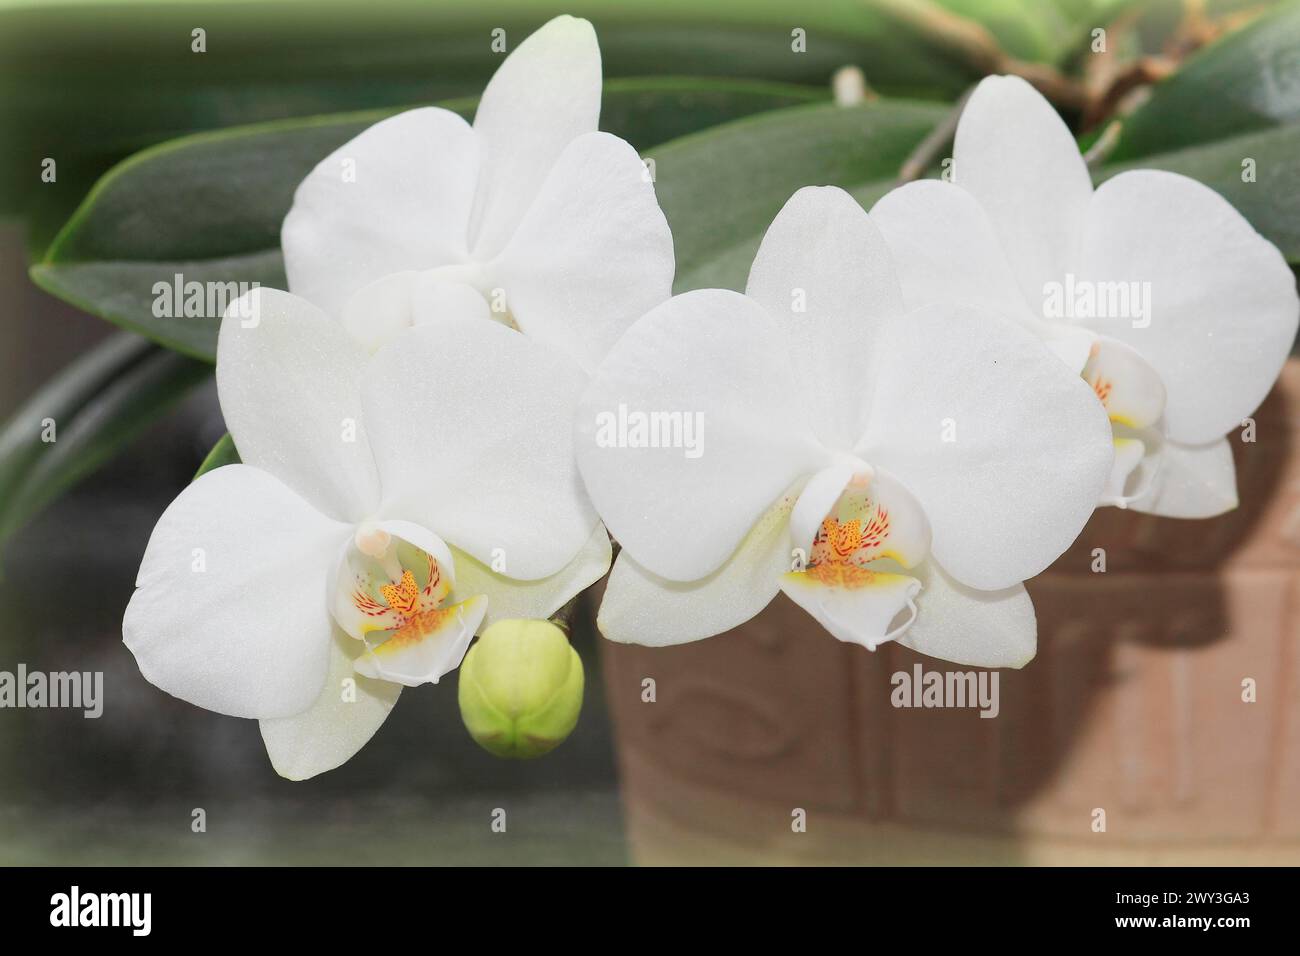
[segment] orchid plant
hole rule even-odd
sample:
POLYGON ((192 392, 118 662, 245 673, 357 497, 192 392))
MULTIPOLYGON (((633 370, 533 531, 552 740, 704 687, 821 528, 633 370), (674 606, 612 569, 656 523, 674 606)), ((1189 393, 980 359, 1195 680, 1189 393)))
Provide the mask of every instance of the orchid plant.
MULTIPOLYGON (((148 242, 106 264, 76 258, 147 229, 155 191, 217 166, 203 138, 133 160, 104 178, 32 273, 48 289, 185 353, 214 361, 220 408, 241 461, 202 473, 161 515, 145 552, 122 632, 145 677, 167 693, 209 710, 257 720, 274 768, 303 780, 345 763, 376 733, 404 688, 436 682, 462 664, 457 693, 471 736, 498 756, 535 756, 560 744, 579 718, 584 672, 555 613, 609 573, 596 625, 608 640, 659 647, 707 638, 744 624, 783 592, 836 639, 874 650, 887 641, 966 666, 1023 667, 1037 652, 1036 614, 1024 585, 1070 547, 1098 504, 1178 518, 1211 518, 1238 504, 1230 435, 1267 396, 1295 339, 1300 303, 1287 257, 1285 215, 1244 217, 1220 191, 1172 171, 1107 168, 1098 187, 1071 132, 1045 97, 1018 76, 984 77, 965 101, 943 176, 890 189, 905 149, 946 148, 948 110, 914 103, 788 106, 792 88, 730 88, 730 120, 765 107, 772 117, 679 139, 662 154, 677 178, 670 207, 649 165, 626 139, 602 129, 602 51, 587 20, 557 16, 501 59, 474 110, 410 108, 363 129, 349 116, 282 179, 280 206, 266 207, 247 166, 214 194, 248 206, 196 265, 217 270, 282 259, 285 290, 258 288, 222 309, 216 341, 122 308, 159 269, 179 287, 206 236, 186 223, 167 262, 148 242)), ((624 101, 708 114, 716 101, 652 83, 624 101)), ((1038 69, 1028 74, 1059 96, 1066 78, 1038 69)), ((266 129, 249 128, 235 142, 265 144, 266 129)), ((0 434, 0 491, 12 483, 0 434)), ((866 81, 838 85, 863 99, 866 81)))

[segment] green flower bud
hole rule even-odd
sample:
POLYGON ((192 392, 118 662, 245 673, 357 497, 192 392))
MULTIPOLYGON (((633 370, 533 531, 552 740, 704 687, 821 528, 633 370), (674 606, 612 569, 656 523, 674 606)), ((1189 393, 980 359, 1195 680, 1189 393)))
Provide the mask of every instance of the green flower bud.
POLYGON ((462 719, 472 738, 497 757, 523 759, 541 756, 562 743, 576 726, 583 698, 584 674, 581 660, 560 628, 549 621, 516 619, 496 622, 482 633, 460 665, 458 698, 462 719))

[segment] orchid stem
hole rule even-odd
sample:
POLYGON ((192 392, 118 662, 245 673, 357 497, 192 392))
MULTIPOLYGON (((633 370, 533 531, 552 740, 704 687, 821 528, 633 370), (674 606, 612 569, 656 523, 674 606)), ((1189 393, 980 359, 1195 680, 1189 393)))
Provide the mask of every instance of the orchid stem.
POLYGON ((899 186, 918 179, 929 169, 952 142, 963 109, 976 87, 971 85, 957 100, 950 111, 918 144, 900 167, 898 176, 895 186, 899 186))
POLYGON ((993 33, 977 21, 950 11, 933 0, 873 0, 873 5, 897 21, 908 25, 929 42, 957 57, 981 75, 1008 74, 1020 76, 1059 106, 1072 109, 1081 109, 1087 104, 1087 91, 1079 82, 1063 74, 1051 65, 1020 60, 1004 51, 993 33))
POLYGON ((550 622, 560 628, 568 639, 572 640, 573 628, 573 623, 578 611, 584 591, 581 591, 575 595, 549 618, 550 622))
POLYGON ((1084 161, 1090 170, 1094 170, 1104 163, 1116 146, 1123 123, 1119 120, 1112 120, 1105 128, 1097 139, 1084 154, 1084 161))

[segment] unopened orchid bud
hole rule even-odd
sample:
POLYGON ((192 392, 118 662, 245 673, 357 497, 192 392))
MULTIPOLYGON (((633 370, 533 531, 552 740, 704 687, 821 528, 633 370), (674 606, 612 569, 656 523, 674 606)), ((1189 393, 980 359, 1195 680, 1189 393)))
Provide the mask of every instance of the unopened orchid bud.
POLYGON ((459 703, 463 721, 473 740, 498 757, 518 759, 534 758, 551 751, 566 739, 577 723, 583 696, 584 674, 581 660, 560 628, 549 621, 517 619, 500 621, 490 626, 470 649, 459 669, 459 703))

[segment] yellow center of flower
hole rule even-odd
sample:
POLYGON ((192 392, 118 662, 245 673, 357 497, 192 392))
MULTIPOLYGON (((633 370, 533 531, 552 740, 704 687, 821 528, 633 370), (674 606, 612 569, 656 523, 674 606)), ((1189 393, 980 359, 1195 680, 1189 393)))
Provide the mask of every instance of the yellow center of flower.
POLYGON ((408 569, 404 569, 400 581, 395 584, 385 584, 380 587, 380 593, 390 608, 404 615, 410 615, 415 611, 419 598, 419 590, 412 572, 408 569))
POLYGON ((367 587, 356 587, 351 593, 351 605, 361 615, 373 622, 363 626, 363 631, 400 631, 421 615, 437 610, 439 605, 446 596, 447 590, 442 584, 442 571, 434 557, 423 552, 417 552, 424 565, 422 577, 426 582, 421 588, 412 569, 395 563, 388 573, 388 583, 367 587), (373 595, 378 592, 379 600, 373 595))

